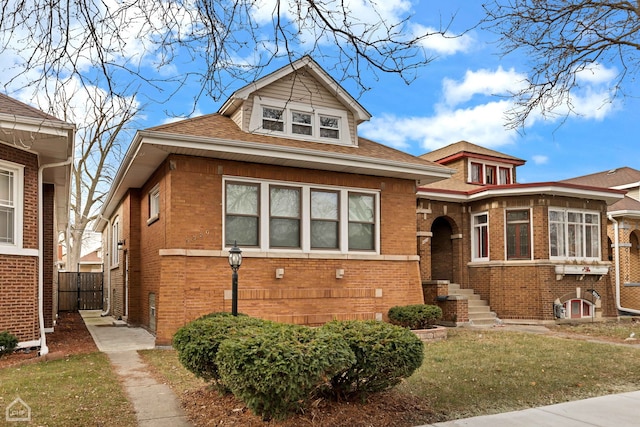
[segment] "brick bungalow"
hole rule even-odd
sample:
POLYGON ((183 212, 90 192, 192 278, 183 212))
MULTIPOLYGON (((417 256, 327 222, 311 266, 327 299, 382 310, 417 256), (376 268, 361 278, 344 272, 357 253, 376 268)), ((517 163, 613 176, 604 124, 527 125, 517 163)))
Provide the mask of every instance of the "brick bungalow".
POLYGON ((7 331, 18 337, 20 347, 40 347, 43 355, 48 352, 45 333, 53 330, 55 312, 54 307, 56 270, 55 259, 58 232, 67 227, 71 166, 73 156, 75 127, 41 111, 0 93, 0 331, 7 331))
POLYGON ((107 312, 154 332, 157 345, 168 344, 177 328, 207 312, 231 310, 231 270, 228 264, 229 249, 236 241, 245 259, 239 271, 238 310, 246 314, 286 322, 315 325, 334 319, 383 319, 390 306, 423 302, 418 256, 416 252, 416 182, 431 183, 450 177, 454 170, 357 136, 357 125, 370 119, 370 114, 316 63, 307 56, 235 92, 216 113, 139 131, 133 140, 103 206, 96 230, 103 233, 107 312))
POLYGON ((608 245, 612 248, 611 259, 613 263, 612 279, 614 283, 616 306, 619 311, 626 314, 639 315, 640 311, 640 171, 629 167, 623 167, 609 170, 566 180, 565 182, 584 185, 594 185, 627 191, 625 197, 608 207, 608 245))
MULTIPOLYGON (((463 141, 420 156, 457 171, 450 179, 420 186, 417 193, 418 241, 422 278, 425 283, 425 299, 429 302, 439 299, 446 304, 459 304, 461 298, 448 297, 461 292, 447 290, 450 283, 477 295, 490 306, 490 311, 506 322, 546 322, 561 318, 595 318, 617 316, 614 291, 610 279, 610 245, 607 235, 607 207, 623 201, 625 190, 604 188, 596 183, 547 182, 519 184, 516 179, 517 169, 526 161, 463 141)), ((464 307, 458 307, 448 312, 450 322, 461 323, 470 321, 464 307)))

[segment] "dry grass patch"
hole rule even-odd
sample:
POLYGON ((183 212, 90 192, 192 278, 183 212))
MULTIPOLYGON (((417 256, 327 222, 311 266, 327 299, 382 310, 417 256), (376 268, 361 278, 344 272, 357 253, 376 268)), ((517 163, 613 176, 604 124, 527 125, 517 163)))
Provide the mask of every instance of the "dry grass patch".
POLYGON ((425 399, 436 414, 438 421, 503 412, 614 393, 640 389, 640 350, 609 345, 540 335, 491 330, 484 331, 461 329, 449 330, 449 338, 445 341, 426 346, 425 360, 422 366, 399 390, 425 399))
POLYGON ((562 333, 582 335, 592 338, 616 342, 624 342, 632 344, 640 344, 640 321, 630 320, 581 323, 573 323, 551 326, 550 329, 556 333, 562 333), (633 336, 634 339, 629 339, 633 336))
POLYGON ((131 405, 128 401, 119 381, 113 372, 106 354, 96 353, 77 355, 53 361, 36 363, 18 367, 9 367, 0 369, 0 407, 4 421, 4 409, 18 396, 31 407, 31 425, 42 426, 101 426, 126 427, 136 425, 136 419, 131 405))
MULTIPOLYGON (((640 389, 640 349, 569 339, 557 334, 543 335, 512 332, 496 329, 486 330, 450 329, 448 340, 426 344, 424 364, 413 376, 388 393, 373 397, 366 405, 342 405, 332 402, 320 402, 308 413, 280 423, 271 422, 270 426, 333 425, 340 420, 351 426, 372 425, 383 426, 412 426, 472 416, 504 412, 608 394, 640 389)), ((178 392, 186 409, 195 425, 265 425, 260 419, 249 414, 243 404, 231 396, 221 396, 209 389, 181 366, 174 351, 142 351, 144 359, 157 368, 158 374, 178 392)), ((607 334, 604 328, 599 334, 607 334)))

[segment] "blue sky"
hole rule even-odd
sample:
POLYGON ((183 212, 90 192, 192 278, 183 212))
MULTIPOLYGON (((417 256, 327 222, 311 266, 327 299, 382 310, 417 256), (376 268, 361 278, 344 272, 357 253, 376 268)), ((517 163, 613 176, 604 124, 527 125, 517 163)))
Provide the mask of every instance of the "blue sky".
MULTIPOLYGON (((528 163, 519 169, 518 180, 524 182, 554 181, 624 166, 640 169, 640 144, 636 141, 640 131, 640 121, 637 116, 640 100, 627 98, 606 102, 608 85, 617 70, 615 64, 600 64, 599 68, 581 76, 582 87, 573 94, 573 103, 582 115, 554 121, 533 116, 527 127, 519 132, 505 129, 504 112, 511 106, 507 93, 518 86, 527 73, 527 58, 519 54, 501 58, 495 48, 496 35, 480 29, 474 29, 458 38, 429 37, 424 47, 437 59, 419 71, 416 79, 408 86, 396 75, 363 75, 363 79, 372 89, 357 99, 373 116, 372 120, 360 126, 360 135, 413 154, 418 155, 462 139, 524 159, 528 163)), ((480 2, 460 0, 446 1, 424 0, 386 0, 380 3, 383 17, 391 21, 413 12, 408 28, 413 31, 435 27, 456 15, 449 29, 451 34, 458 34, 476 24, 483 13, 480 2)), ((187 115, 193 109, 192 101, 196 87, 187 85, 165 105, 148 104, 141 99, 146 108, 137 125, 140 129, 167 122, 166 109, 187 115)), ((222 104, 204 98, 196 106, 195 115, 215 112, 222 104)), ((6 92, 26 102, 34 103, 32 92, 4 87, 6 92)), ((14 64, 17 53, 6 52, 0 56, 0 64, 14 64)), ((160 72, 167 73, 193 65, 175 63, 160 72)), ((343 87, 353 94, 358 93, 352 81, 343 81, 343 87)), ((136 39, 132 30, 131 51, 135 52, 143 43, 136 39)), ((229 82, 229 93, 242 86, 243 82, 229 82)), ((323 63, 322 57, 315 57, 322 67, 329 70, 332 64, 323 63)), ((79 96, 74 101, 80 112, 84 103, 79 96)), ((152 60, 145 61, 147 72, 153 73, 152 60)), ((350 0, 350 4, 357 9, 360 0, 350 0)), ((261 16, 255 18, 267 23, 269 15, 261 16)), ((91 116, 77 112, 77 120, 91 116)), ((264 14, 270 7, 259 7, 258 12, 264 14)), ((366 10, 359 10, 357 16, 366 15, 366 10)), ((259 0, 266 5, 274 0, 259 0)), ((285 62, 278 62, 273 67, 282 66, 285 62)), ((320 50, 332 48, 322 45, 320 50)), ((21 78, 29 79, 29 72, 21 78)))

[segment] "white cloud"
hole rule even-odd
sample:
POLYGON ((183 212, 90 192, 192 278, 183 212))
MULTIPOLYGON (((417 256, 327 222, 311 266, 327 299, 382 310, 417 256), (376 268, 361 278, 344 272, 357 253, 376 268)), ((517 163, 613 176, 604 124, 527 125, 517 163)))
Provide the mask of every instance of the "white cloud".
POLYGON ((512 143, 518 134, 514 131, 507 131, 504 127, 504 111, 509 106, 507 101, 496 101, 467 108, 453 109, 442 108, 438 110, 434 116, 428 117, 412 117, 404 118, 391 115, 385 115, 379 118, 373 117, 371 121, 360 126, 360 132, 366 137, 383 142, 400 149, 406 149, 412 141, 419 143, 421 148, 426 151, 436 149, 461 140, 466 140, 487 147, 498 147, 512 143))
POLYGON ((597 85, 602 84, 607 85, 617 77, 618 73, 617 69, 615 67, 609 68, 600 63, 595 63, 582 70, 576 72, 576 76, 578 81, 592 85, 597 85))
POLYGON ((473 43, 474 39, 471 35, 467 34, 456 35, 456 34, 445 33, 444 35, 438 34, 436 29, 431 27, 426 27, 419 24, 415 24, 410 27, 414 37, 418 37, 425 34, 431 34, 422 40, 420 44, 426 49, 441 55, 452 55, 461 52, 465 52, 469 50, 473 43))
POLYGON ((549 158, 547 157, 549 156, 541 155, 534 155, 533 157, 532 155, 532 160, 536 165, 540 165, 548 163, 549 158))
POLYGON ((462 81, 456 81, 452 79, 444 78, 443 83, 444 101, 447 105, 454 106, 469 101, 476 95, 494 96, 497 95, 506 95, 521 88, 526 77, 526 75, 517 72, 512 68, 505 70, 500 65, 495 71, 486 69, 482 69, 475 71, 467 70, 462 81))

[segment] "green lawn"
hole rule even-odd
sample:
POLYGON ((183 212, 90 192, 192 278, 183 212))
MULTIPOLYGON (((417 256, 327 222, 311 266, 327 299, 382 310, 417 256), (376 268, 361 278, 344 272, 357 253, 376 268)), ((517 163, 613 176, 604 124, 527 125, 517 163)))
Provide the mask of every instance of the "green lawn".
MULTIPOLYGON (((5 420, 5 408, 19 396, 32 410, 30 426, 90 426, 128 427, 137 425, 132 405, 128 401, 125 393, 105 354, 96 353, 73 356, 60 360, 37 363, 20 367, 11 367, 0 369, 0 426, 5 420)), ((24 423, 15 422, 8 425, 24 425, 24 423)))
MULTIPOLYGON (((413 376, 396 388, 397 392, 416 396, 428 403, 434 415, 423 423, 503 412, 626 391, 640 390, 640 350, 628 347, 604 344, 539 335, 496 330, 449 329, 448 340, 426 344, 424 364, 413 376)), ((156 367, 180 395, 184 392, 204 387, 204 383, 182 368, 174 351, 151 350, 142 353, 144 359, 156 367)), ((593 336, 601 336, 611 332, 606 328, 593 332, 593 336)))
POLYGON ((619 346, 530 334, 491 330, 482 331, 465 329, 450 330, 448 340, 426 345, 425 360, 421 368, 398 389, 403 392, 419 396, 427 400, 440 419, 451 419, 502 412, 627 391, 640 390, 640 350, 619 346))

